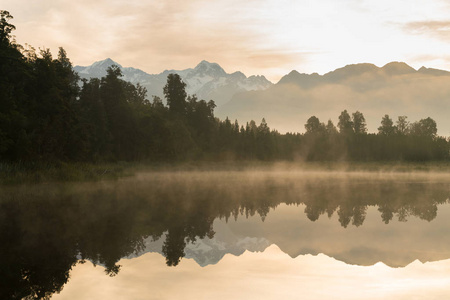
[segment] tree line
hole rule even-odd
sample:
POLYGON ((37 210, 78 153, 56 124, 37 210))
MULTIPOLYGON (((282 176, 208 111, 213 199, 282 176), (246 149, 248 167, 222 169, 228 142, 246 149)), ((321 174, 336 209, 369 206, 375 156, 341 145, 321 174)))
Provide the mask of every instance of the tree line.
POLYGON ((146 89, 138 84, 134 85, 121 79, 121 70, 116 66, 110 67, 104 77, 80 81, 64 49, 60 48, 56 59, 48 49, 35 50, 31 47, 25 48, 16 43, 11 33, 16 28, 9 22, 12 17, 7 11, 0 12, 0 161, 111 161, 124 160, 175 161, 196 159, 211 160, 291 160, 299 158, 309 160, 401 160, 416 161, 449 159, 449 141, 445 138, 437 136, 437 123, 429 117, 410 124, 405 116, 400 116, 395 124, 388 115, 383 116, 378 134, 368 134, 364 115, 358 111, 350 115, 346 110, 341 113, 337 127, 330 120, 326 125, 313 116, 306 121, 304 134, 296 133, 281 134, 275 130, 271 130, 263 118, 258 126, 254 120, 240 126, 237 121, 221 120, 214 116, 215 101, 199 100, 195 95, 186 95, 186 85, 177 74, 170 74, 164 87, 165 103, 159 96, 148 101, 146 89))

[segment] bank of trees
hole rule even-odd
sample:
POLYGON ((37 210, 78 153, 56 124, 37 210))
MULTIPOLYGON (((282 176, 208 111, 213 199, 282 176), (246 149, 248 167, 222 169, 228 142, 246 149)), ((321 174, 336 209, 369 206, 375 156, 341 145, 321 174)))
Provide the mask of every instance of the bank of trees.
POLYGON ((144 87, 121 80, 121 70, 116 66, 109 67, 106 77, 80 81, 64 49, 60 48, 56 59, 47 48, 36 52, 33 48, 24 48, 16 43, 11 34, 15 27, 9 23, 11 17, 7 11, 0 11, 0 161, 109 161, 122 160, 177 161, 190 159, 223 160, 233 159, 254 160, 304 159, 311 160, 440 160, 449 158, 449 142, 444 138, 437 136, 437 125, 430 117, 410 124, 403 115, 395 122, 386 114, 382 119, 378 134, 368 134, 364 115, 358 111, 351 114, 345 110, 341 113, 336 127, 331 120, 325 124, 313 116, 306 121, 304 134, 294 133, 281 134, 270 128, 264 118, 258 125, 254 120, 243 124, 228 119, 220 120, 214 116, 215 102, 202 100, 186 94, 186 85, 177 74, 169 74, 164 90, 165 100, 155 97, 149 101, 144 87))
POLYGON ((361 112, 357 111, 351 115, 345 109, 339 116, 338 129, 329 120, 327 126, 315 117, 311 117, 305 125, 306 131, 304 136, 302 149, 306 158, 310 160, 342 160, 340 159, 369 161, 386 160, 425 161, 430 160, 444 160, 449 158, 449 142, 446 138, 437 136, 437 126, 435 121, 429 117, 413 123, 408 122, 406 116, 399 116, 395 124, 388 114, 382 117, 378 133, 367 133, 367 128, 364 116, 361 112))

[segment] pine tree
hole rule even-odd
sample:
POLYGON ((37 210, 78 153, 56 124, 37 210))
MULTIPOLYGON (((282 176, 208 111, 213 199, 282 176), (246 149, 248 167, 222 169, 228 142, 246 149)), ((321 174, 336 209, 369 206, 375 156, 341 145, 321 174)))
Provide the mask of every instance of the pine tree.
POLYGON ((186 85, 178 74, 169 74, 167 80, 166 84, 163 91, 169 107, 169 111, 174 114, 181 115, 185 115, 186 111, 186 99, 187 95, 185 89, 186 85))

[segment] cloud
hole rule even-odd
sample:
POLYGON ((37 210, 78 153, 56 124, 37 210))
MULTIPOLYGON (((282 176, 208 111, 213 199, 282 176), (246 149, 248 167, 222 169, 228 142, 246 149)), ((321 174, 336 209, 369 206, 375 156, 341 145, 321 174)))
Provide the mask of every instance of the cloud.
POLYGON ((416 34, 422 34, 431 36, 447 42, 450 41, 450 21, 416 21, 414 22, 410 22, 403 25, 404 30, 409 33, 416 34))
POLYGON ((248 1, 244 5, 235 0, 210 2, 205 0, 183 1, 176 0, 162 1, 126 1, 122 0, 106 1, 71 1, 63 0, 56 3, 48 0, 33 2, 6 0, 11 13, 15 16, 14 23, 18 29, 16 33, 20 44, 27 43, 37 47, 47 47, 54 51, 62 45, 76 64, 86 65, 109 56, 123 65, 137 67, 151 73, 158 73, 166 69, 179 69, 192 67, 203 59, 217 62, 233 71, 240 70, 250 76, 256 70, 264 72, 273 68, 289 68, 288 65, 301 58, 303 54, 283 49, 271 44, 266 32, 260 28, 265 26, 263 15, 248 14, 249 11, 258 10, 256 1, 248 1))
POLYGON ((275 81, 292 69, 322 73, 349 63, 368 62, 379 63, 403 59, 411 53, 438 54, 449 53, 447 46, 435 40, 433 44, 423 43, 424 36, 417 33, 430 33, 448 39, 450 35, 443 23, 423 22, 409 23, 393 29, 392 22, 404 23, 425 16, 431 16, 445 20, 449 18, 442 6, 433 3, 409 5, 405 13, 406 0, 391 3, 346 0, 345 5, 329 0, 316 1, 264 0, 239 1, 235 0, 219 0, 215 1, 197 0, 188 1, 172 0, 161 1, 149 0, 86 0, 72 1, 66 0, 52 1, 4 0, 1 5, 15 17, 17 41, 22 44, 28 43, 35 47, 48 47, 54 52, 62 45, 75 64, 88 65, 95 61, 110 57, 125 66, 133 66, 150 73, 158 73, 166 69, 182 69, 192 67, 203 59, 219 63, 227 72, 242 71, 247 75, 262 74, 275 81), (435 34, 432 29, 434 25, 444 25, 435 34))

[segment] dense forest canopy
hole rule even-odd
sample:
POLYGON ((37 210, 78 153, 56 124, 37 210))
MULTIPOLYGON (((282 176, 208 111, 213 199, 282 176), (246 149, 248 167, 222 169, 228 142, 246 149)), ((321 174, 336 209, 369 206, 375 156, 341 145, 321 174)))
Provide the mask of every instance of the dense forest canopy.
POLYGON ((194 95, 186 95, 185 84, 177 74, 169 74, 164 91, 167 105, 158 97, 148 100, 145 88, 122 80, 120 70, 116 65, 109 68, 106 76, 100 79, 81 80, 73 68, 65 50, 61 47, 56 58, 46 49, 25 48, 15 42, 12 33, 15 28, 10 22, 12 16, 6 11, 0 11, 0 160, 13 162, 24 161, 111 161, 123 160, 176 161, 191 159, 291 160, 295 159, 314 160, 449 160, 450 143, 446 138, 437 136, 437 123, 429 117, 416 122, 409 122, 406 116, 401 116, 394 122, 389 115, 383 116, 377 134, 368 133, 363 112, 350 113, 345 110, 340 114, 337 128, 330 119, 325 125, 314 115, 306 121, 304 134, 296 133, 281 134, 270 128, 264 118, 258 126, 254 120, 241 125, 228 119, 220 120, 214 116, 215 101, 200 100, 194 95))

